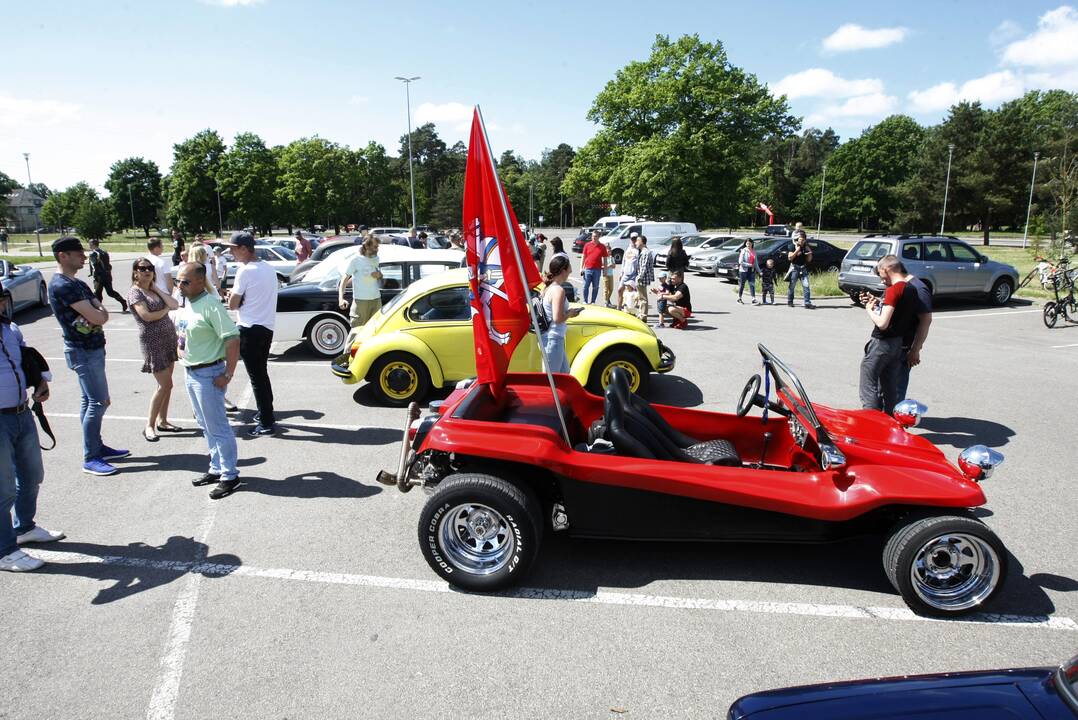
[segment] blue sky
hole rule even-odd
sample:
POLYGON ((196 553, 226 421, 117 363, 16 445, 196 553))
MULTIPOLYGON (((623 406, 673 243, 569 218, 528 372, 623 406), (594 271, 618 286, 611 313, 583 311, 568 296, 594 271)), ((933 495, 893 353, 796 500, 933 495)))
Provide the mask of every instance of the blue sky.
POLYGON ((810 125, 835 127, 844 140, 890 114, 904 111, 924 123, 937 122, 957 98, 979 99, 993 107, 1032 88, 1059 87, 1078 92, 1078 9, 1058 1, 814 2, 561 2, 350 2, 275 0, 79 0, 75 2, 39 0, 5 4, 3 47, 7 71, 0 87, 0 170, 25 183, 23 152, 30 152, 33 179, 61 189, 82 179, 101 187, 112 161, 135 154, 155 160, 167 173, 173 143, 211 126, 229 140, 239 131, 255 131, 273 145, 316 134, 353 147, 377 140, 395 154, 406 123, 404 89, 394 75, 420 75, 412 87, 412 124, 433 121, 449 143, 465 137, 471 104, 482 104, 495 153, 511 148, 531 159, 561 142, 581 146, 596 130, 584 117, 596 93, 628 61, 646 58, 655 35, 692 33, 724 43, 731 61, 790 97, 791 109, 810 125))

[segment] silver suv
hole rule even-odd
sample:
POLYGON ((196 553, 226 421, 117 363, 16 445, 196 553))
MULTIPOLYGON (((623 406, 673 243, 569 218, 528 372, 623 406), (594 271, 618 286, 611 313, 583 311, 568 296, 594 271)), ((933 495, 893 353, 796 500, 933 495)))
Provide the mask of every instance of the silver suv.
POLYGON ((950 236, 926 235, 870 235, 856 243, 843 259, 838 277, 840 289, 857 302, 862 290, 880 294, 884 288, 875 271, 877 260, 889 254, 897 255, 910 273, 919 278, 927 285, 934 296, 982 296, 995 305, 1004 305, 1009 301, 1018 284, 1019 274, 1013 266, 991 260, 957 238, 950 236))

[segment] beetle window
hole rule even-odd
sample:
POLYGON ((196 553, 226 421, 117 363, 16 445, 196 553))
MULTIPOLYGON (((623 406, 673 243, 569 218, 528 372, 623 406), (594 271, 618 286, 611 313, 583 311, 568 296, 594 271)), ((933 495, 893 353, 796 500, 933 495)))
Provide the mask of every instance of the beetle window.
POLYGON ((408 311, 409 319, 416 322, 460 321, 469 321, 471 313, 471 307, 468 301, 468 287, 454 287, 433 292, 417 300, 408 311))

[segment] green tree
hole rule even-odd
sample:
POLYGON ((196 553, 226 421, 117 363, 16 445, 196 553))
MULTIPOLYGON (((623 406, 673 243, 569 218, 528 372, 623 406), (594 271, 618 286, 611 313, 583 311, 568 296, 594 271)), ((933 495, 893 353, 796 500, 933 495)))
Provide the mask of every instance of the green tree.
POLYGON ((186 140, 174 145, 174 158, 169 178, 167 215, 170 225, 187 230, 203 232, 218 229, 219 221, 216 176, 226 147, 218 132, 207 129, 186 140))
POLYGON ((29 185, 27 189, 44 199, 48 198, 52 194, 52 190, 44 183, 37 182, 29 185))
POLYGON ((578 192, 605 197, 627 211, 656 218, 691 219, 704 226, 731 221, 736 215, 739 202, 737 191, 741 179, 754 168, 759 147, 771 137, 785 137, 797 128, 797 120, 789 114, 785 98, 774 98, 755 76, 730 63, 721 42, 707 43, 694 34, 673 41, 660 34, 653 45, 649 59, 624 66, 597 96, 587 118, 600 125, 599 132, 577 155, 563 185, 568 195, 578 192))
POLYGON ((356 219, 369 225, 386 223, 390 222, 394 207, 398 206, 402 196, 400 184, 394 184, 394 169, 390 158, 381 144, 371 141, 366 147, 357 151, 358 173, 356 185, 356 219))
POLYGON ((7 194, 20 187, 19 183, 2 172, 0 172, 0 224, 4 224, 7 222, 9 205, 8 205, 7 194))
POLYGON ((232 210, 229 217, 241 226, 250 225, 262 234, 269 234, 277 214, 276 192, 279 181, 279 170, 276 157, 259 136, 253 133, 240 133, 235 138, 233 144, 222 157, 216 175, 223 200, 227 201, 232 210))
MULTIPOLYGON (((46 199, 41 211, 41 220, 43 224, 57 227, 61 233, 68 227, 75 226, 81 232, 82 228, 79 224, 78 213, 84 205, 89 207, 93 201, 101 202, 96 190, 84 182, 80 182, 61 192, 55 192, 46 199)), ((108 214, 106 210, 105 218, 106 232, 109 225, 108 214)), ((91 214, 91 222, 96 223, 97 217, 93 213, 96 209, 91 214)), ((98 229, 95 223, 93 230, 98 229)))
POLYGON ((103 240, 109 232, 114 221, 110 216, 110 210, 107 203, 99 198, 95 194, 82 197, 75 208, 73 219, 78 232, 81 237, 88 240, 103 240))
POLYGON ((284 148, 280 157, 280 181, 275 194, 282 207, 287 207, 291 218, 290 224, 312 227, 316 225, 339 228, 339 224, 350 217, 349 204, 354 196, 357 179, 355 158, 351 151, 325 139, 314 137, 294 141, 284 148))
POLYGON ((143 228, 145 236, 149 237, 149 228, 157 224, 162 203, 162 183, 160 171, 155 162, 138 157, 133 157, 117 161, 111 166, 109 176, 105 183, 105 187, 109 192, 112 211, 122 222, 129 222, 133 214, 135 226, 143 228))

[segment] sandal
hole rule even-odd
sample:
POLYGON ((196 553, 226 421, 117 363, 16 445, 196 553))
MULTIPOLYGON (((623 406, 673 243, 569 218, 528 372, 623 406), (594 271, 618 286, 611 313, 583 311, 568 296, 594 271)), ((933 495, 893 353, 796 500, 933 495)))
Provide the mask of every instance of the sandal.
POLYGON ((166 424, 158 424, 155 429, 159 432, 167 432, 171 433, 182 432, 183 428, 174 425, 170 423, 166 424))
POLYGON ((155 434, 150 434, 150 428, 144 428, 143 433, 144 438, 149 442, 157 442, 160 438, 155 434))

